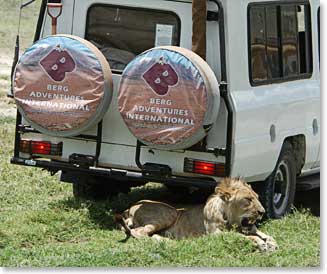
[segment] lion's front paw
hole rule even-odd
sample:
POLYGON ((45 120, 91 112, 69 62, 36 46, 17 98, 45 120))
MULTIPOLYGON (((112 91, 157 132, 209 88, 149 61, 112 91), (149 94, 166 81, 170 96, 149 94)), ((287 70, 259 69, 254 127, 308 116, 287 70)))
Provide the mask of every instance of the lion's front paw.
POLYGON ((153 234, 151 237, 152 239, 158 242, 162 242, 169 241, 171 240, 168 238, 163 237, 157 234, 153 234))
POLYGON ((267 249, 266 251, 270 252, 278 250, 279 247, 278 246, 275 240, 270 236, 269 236, 265 239, 264 239, 267 249))
POLYGON ((261 252, 270 252, 275 251, 278 249, 278 245, 277 244, 273 238, 269 236, 262 239, 261 237, 255 236, 251 235, 253 236, 247 236, 247 238, 249 238, 261 252))
POLYGON ((137 228, 135 229, 131 229, 131 236, 137 239, 141 239, 148 236, 144 231, 144 229, 142 228, 137 228))

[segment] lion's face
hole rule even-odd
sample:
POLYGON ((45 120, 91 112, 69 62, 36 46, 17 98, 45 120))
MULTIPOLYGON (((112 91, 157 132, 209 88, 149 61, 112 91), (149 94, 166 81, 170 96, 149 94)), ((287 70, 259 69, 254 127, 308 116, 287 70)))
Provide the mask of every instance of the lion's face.
POLYGON ((251 186, 247 184, 243 181, 238 179, 225 179, 216 189, 216 193, 225 201, 227 210, 227 216, 229 225, 234 226, 241 228, 251 228, 257 221, 261 219, 265 211, 263 207, 258 199, 258 195, 252 190, 251 186))

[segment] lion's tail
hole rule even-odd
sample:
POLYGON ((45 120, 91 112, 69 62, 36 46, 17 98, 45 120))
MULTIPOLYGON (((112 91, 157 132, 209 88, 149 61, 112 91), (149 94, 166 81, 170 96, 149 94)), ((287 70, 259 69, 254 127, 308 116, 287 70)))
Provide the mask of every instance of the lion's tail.
POLYGON ((120 214, 115 214, 114 217, 115 222, 119 224, 123 227, 126 234, 128 238, 132 235, 131 232, 131 230, 126 223, 123 216, 120 214))

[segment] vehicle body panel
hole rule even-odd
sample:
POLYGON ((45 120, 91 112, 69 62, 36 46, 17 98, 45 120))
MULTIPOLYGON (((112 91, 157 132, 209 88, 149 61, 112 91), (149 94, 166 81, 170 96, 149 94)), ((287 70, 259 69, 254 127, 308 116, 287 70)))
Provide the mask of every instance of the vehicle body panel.
MULTIPOLYGON (((220 112, 217 119, 206 139, 208 152, 200 152, 188 150, 174 151, 167 151, 142 147, 141 152, 141 163, 148 162, 169 165, 172 169, 174 175, 204 177, 200 175, 184 173, 184 159, 188 157, 203 160, 224 163, 226 158, 222 155, 218 156, 211 152, 215 149, 222 149, 231 154, 231 176, 241 176, 248 181, 258 181, 266 179, 274 169, 283 144, 288 137, 300 135, 305 135, 305 162, 302 170, 303 174, 314 167, 319 167, 320 132, 314 132, 313 125, 315 119, 320 130, 320 82, 319 59, 317 45, 318 41, 316 17, 319 1, 310 1, 311 6, 313 63, 313 73, 308 78, 286 82, 252 87, 249 78, 248 23, 248 6, 252 3, 270 1, 244 0, 221 0, 224 11, 227 84, 233 115, 231 138, 231 148, 227 147, 227 138, 228 129, 227 125, 228 115, 226 104, 221 100, 220 112), (275 130, 275 138, 272 137, 272 125, 275 130)), ((95 4, 115 5, 168 11, 173 12, 179 17, 181 23, 180 38, 180 46, 192 49, 192 1, 144 0, 78 0, 62 0, 64 6, 63 13, 58 20, 58 33, 66 33, 84 37, 86 28, 88 9, 95 4)), ((99 160, 99 166, 129 170, 140 171, 135 161, 136 139, 129 131, 125 125, 118 110, 117 101, 118 90, 121 74, 113 73, 114 90, 113 99, 110 108, 103 118, 103 128, 101 152, 99 160)), ((22 138, 27 138, 59 142, 63 142, 63 155, 54 159, 67 162, 71 154, 76 153, 88 155, 93 155, 96 148, 96 141, 79 138, 56 138, 39 134, 25 133, 22 138)), ((219 24, 215 21, 207 21, 207 61, 215 73, 219 83, 221 80, 221 63, 219 33, 219 24)), ((49 17, 45 14, 41 37, 45 37, 50 34, 51 26, 49 17)), ((92 136, 97 134, 97 124, 91 129, 84 133, 92 136)), ((208 10, 217 11, 217 7, 214 2, 208 1, 208 10)), ((220 179, 214 176, 215 181, 220 179)))

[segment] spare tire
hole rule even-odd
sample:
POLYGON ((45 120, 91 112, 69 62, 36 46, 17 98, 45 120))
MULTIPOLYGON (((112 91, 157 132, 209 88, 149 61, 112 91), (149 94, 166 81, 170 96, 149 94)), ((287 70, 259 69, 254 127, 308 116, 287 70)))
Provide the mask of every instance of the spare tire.
POLYGON ((122 117, 132 134, 141 142, 151 147, 169 150, 185 149, 191 147, 205 137, 212 124, 216 121, 220 105, 219 85, 214 73, 209 66, 200 56, 189 50, 178 47, 169 46, 153 48, 138 56, 127 66, 123 72, 119 90, 118 106, 122 117))
POLYGON ((111 102, 113 90, 112 75, 108 62, 101 52, 91 43, 78 37, 67 35, 58 35, 48 37, 37 42, 24 52, 17 64, 14 75, 14 97, 19 111, 32 127, 47 135, 65 137, 78 135, 96 124, 101 120, 108 109, 111 102))

